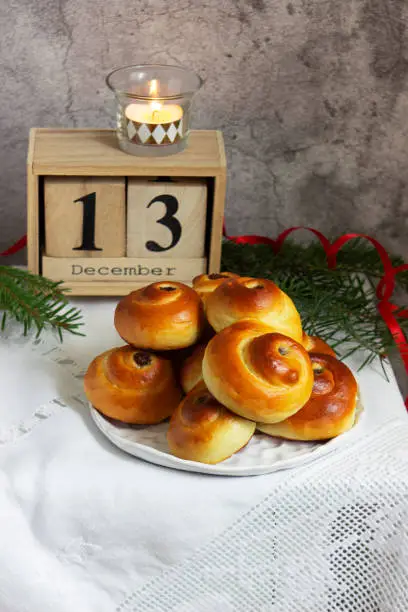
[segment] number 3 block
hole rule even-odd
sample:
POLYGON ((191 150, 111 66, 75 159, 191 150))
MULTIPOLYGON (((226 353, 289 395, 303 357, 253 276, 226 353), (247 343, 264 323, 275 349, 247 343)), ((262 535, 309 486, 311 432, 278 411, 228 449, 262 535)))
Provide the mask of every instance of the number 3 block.
POLYGON ((45 237, 45 254, 52 257, 120 257, 125 255, 125 178, 75 177, 45 177, 44 183, 45 237))
POLYGON ((194 180, 184 179, 169 181, 146 180, 135 178, 129 178, 128 183, 127 214, 127 257, 159 258, 164 256, 168 258, 199 258, 204 257, 205 245, 205 231, 207 200, 207 186, 205 180, 194 180))

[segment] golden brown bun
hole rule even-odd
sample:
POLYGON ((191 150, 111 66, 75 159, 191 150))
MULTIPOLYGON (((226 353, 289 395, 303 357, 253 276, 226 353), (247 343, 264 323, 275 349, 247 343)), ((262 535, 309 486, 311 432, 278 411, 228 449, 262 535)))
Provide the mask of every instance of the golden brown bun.
POLYGON ((236 413, 251 420, 272 423, 284 420, 299 410, 310 399, 313 383, 313 374, 310 358, 304 347, 289 337, 271 331, 267 326, 251 321, 240 321, 218 333, 207 345, 203 362, 203 378, 210 392, 223 404, 236 413))
POLYGON ((228 279, 234 278, 238 278, 238 275, 230 272, 219 272, 221 273, 206 274, 202 274, 194 278, 192 282, 193 288, 198 294, 205 304, 208 295, 211 293, 223 282, 228 279))
POLYGON ((202 304, 199 297, 193 289, 179 282, 164 281, 151 284, 128 295, 120 300, 115 310, 115 327, 121 337, 128 343, 140 348, 159 350, 166 350, 182 348, 196 343, 202 331, 204 324, 204 317, 202 304))
POLYGON ((170 416, 180 401, 182 394, 176 382, 173 372, 171 362, 146 351, 127 346, 109 350, 96 357, 89 366, 84 378, 84 385, 86 396, 95 408, 108 417, 132 424, 155 424, 170 416))
POLYGON ((202 363, 206 346, 205 344, 200 344, 195 349, 191 356, 187 358, 182 367, 180 375, 181 385, 185 393, 189 393, 198 383, 203 381, 202 370, 202 363))
POLYGON ((352 373, 346 365, 330 355, 312 353, 310 356, 314 373, 314 383, 311 398, 299 412, 284 421, 272 425, 268 424, 257 424, 259 430, 270 435, 291 439, 308 441, 330 439, 350 429, 354 425, 357 394, 357 383, 352 373))
POLYGON ((202 382, 188 394, 177 408, 171 418, 167 436, 168 443, 171 453, 183 459, 210 464, 218 463, 226 459, 246 445, 255 431, 255 424, 232 413, 214 399, 208 391, 202 382))
POLYGON ((310 336, 303 332, 302 344, 309 353, 314 352, 312 353, 317 353, 331 355, 332 357, 336 357, 335 351, 324 341, 320 337, 316 336, 310 336))
POLYGON ((267 325, 275 331, 286 335, 301 343, 302 338, 302 332, 300 315, 289 296, 278 288, 272 281, 245 277, 225 281, 212 293, 208 297, 206 301, 206 315, 211 325, 217 332, 240 320, 253 319, 267 325))

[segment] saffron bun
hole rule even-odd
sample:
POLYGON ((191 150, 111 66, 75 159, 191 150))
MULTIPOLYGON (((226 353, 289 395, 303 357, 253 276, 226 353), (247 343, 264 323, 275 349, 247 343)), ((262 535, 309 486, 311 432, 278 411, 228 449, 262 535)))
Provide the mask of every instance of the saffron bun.
POLYGON ((170 452, 179 458, 209 464, 216 464, 226 459, 246 445, 254 433, 256 424, 232 413, 223 406, 209 393, 204 384, 200 383, 186 396, 176 409, 171 418, 167 435, 167 439, 170 452))
POLYGON ((311 353, 310 355, 314 376, 313 390, 309 401, 295 414, 282 422, 273 424, 262 424, 258 423, 257 428, 262 432, 270 435, 288 439, 309 441, 330 439, 348 431, 353 426, 355 419, 358 386, 355 379, 349 368, 343 363, 330 355, 325 354, 311 353))
POLYGON ((239 275, 229 272, 219 272, 221 273, 206 274, 202 274, 194 278, 192 282, 193 289, 195 290, 203 301, 205 303, 208 296, 222 283, 226 280, 233 278, 239 278, 239 275))
POLYGON ((182 283, 171 281, 163 281, 154 283, 133 292, 121 299, 116 308, 114 322, 116 329, 121 337, 128 343, 136 347, 157 350, 167 350, 178 349, 190 346, 197 342, 203 330, 205 322, 202 303, 196 292, 191 288, 182 283))
POLYGON ((183 390, 186 394, 194 388, 198 383, 203 381, 202 370, 202 363, 206 346, 204 343, 196 346, 194 351, 185 361, 182 366, 180 374, 180 381, 183 390))
POLYGON ((85 393, 88 399, 97 410, 108 417, 132 424, 153 424, 158 423, 170 416, 177 406, 181 399, 182 393, 175 379, 171 362, 149 352, 128 346, 124 346, 106 351, 94 359, 89 366, 84 378, 85 393))
POLYGON ((247 277, 239 277, 234 279, 226 280, 219 285, 206 299, 206 315, 211 326, 218 332, 239 320, 248 319, 253 319, 268 326, 275 331, 291 337, 298 342, 302 342, 302 329, 300 316, 291 298, 281 290, 272 281, 247 277))
POLYGON ((324 341, 320 337, 316 336, 310 336, 303 332, 302 344, 310 354, 311 352, 318 353, 331 355, 332 357, 336 357, 335 351, 324 341))
POLYGON ((240 321, 224 329, 213 338, 206 347, 203 363, 203 379, 209 390, 218 401, 240 416, 248 419, 266 423, 275 423, 283 420, 294 414, 303 407, 310 397, 313 385, 313 374, 311 361, 308 353, 302 345, 289 337, 272 331, 266 326, 255 321, 240 321))

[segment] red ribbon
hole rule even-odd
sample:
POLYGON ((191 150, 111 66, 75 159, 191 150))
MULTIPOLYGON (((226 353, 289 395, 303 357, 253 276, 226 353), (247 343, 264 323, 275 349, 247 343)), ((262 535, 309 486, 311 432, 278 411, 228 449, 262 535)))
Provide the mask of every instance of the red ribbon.
MULTIPOLYGON (((326 254, 328 266, 335 269, 337 261, 336 257, 341 248, 349 241, 356 238, 364 238, 372 244, 379 254, 383 265, 384 273, 377 286, 376 294, 379 301, 377 305, 379 312, 393 337, 408 375, 408 341, 397 319, 408 319, 408 309, 402 309, 390 302, 395 286, 395 275, 408 269, 408 263, 394 267, 387 252, 379 242, 368 235, 356 233, 348 233, 338 238, 332 243, 320 232, 314 228, 298 226, 289 228, 281 233, 275 240, 262 236, 253 235, 249 236, 228 236, 224 224, 223 233, 225 238, 238 244, 265 244, 270 246, 276 254, 279 250, 288 236, 299 229, 311 231, 319 239, 326 254)), ((408 411, 408 395, 404 403, 408 411)))
POLYGON ((24 235, 15 243, 10 247, 4 251, 0 253, 0 257, 9 256, 14 254, 26 247, 27 243, 27 237, 28 236, 24 235))

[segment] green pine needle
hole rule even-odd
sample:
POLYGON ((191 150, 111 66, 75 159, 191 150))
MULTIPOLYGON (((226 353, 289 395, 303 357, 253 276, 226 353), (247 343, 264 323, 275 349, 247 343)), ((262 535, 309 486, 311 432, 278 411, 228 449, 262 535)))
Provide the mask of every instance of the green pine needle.
MULTIPOLYGON (((223 243, 222 260, 222 269, 248 276, 271 279, 292 298, 301 315, 304 329, 309 335, 318 335, 341 353, 343 358, 363 349, 362 368, 377 358, 383 358, 394 344, 393 338, 376 307, 377 302, 375 288, 383 274, 382 262, 374 248, 360 238, 346 244, 339 253, 335 270, 327 268, 326 254, 319 243, 314 242, 304 245, 286 241, 277 255, 266 245, 240 245, 227 241, 223 243)), ((404 272, 395 278, 397 287, 408 291, 408 272, 404 272)), ((404 332, 408 334, 408 319, 399 318, 399 323, 404 332)), ((393 266, 400 265, 404 261, 397 257, 392 257, 393 266)))
POLYGON ((37 337, 47 326, 56 330, 61 340, 64 331, 83 336, 79 330, 82 323, 82 315, 78 309, 69 306, 68 299, 61 287, 61 282, 56 282, 15 267, 0 266, 0 291, 1 331, 4 331, 8 320, 13 319, 22 325, 24 336, 33 328, 37 330, 37 337))

